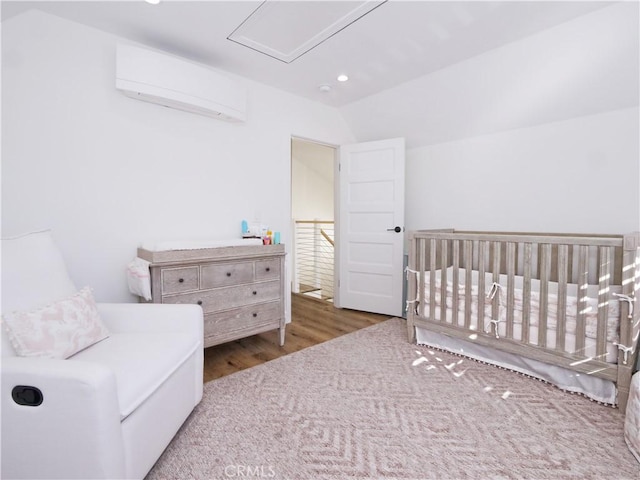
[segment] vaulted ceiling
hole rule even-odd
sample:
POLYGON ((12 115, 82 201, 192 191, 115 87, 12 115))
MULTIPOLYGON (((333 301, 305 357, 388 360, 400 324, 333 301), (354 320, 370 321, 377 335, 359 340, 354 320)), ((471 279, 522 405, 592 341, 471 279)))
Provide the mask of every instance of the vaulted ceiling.
POLYGON ((146 45, 249 78, 304 97, 334 106, 343 106, 462 61, 609 5, 611 2, 469 1, 296 1, 286 2, 266 1, 163 1, 157 5, 136 1, 79 1, 57 2, 2 1, 3 20, 33 7, 146 45), (349 82, 338 82, 335 78, 340 74, 349 75, 349 82), (277 50, 290 57, 277 59, 277 50))

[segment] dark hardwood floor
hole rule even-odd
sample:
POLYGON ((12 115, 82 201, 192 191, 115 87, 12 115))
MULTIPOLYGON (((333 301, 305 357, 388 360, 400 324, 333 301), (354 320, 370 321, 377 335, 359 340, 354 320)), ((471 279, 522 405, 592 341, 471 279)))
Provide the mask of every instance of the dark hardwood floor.
POLYGON ((387 320, 390 316, 335 308, 332 303, 292 293, 292 322, 286 326, 285 346, 278 346, 278 331, 272 331, 205 349, 204 356, 204 378, 205 382, 242 370, 323 342, 371 325, 387 320))

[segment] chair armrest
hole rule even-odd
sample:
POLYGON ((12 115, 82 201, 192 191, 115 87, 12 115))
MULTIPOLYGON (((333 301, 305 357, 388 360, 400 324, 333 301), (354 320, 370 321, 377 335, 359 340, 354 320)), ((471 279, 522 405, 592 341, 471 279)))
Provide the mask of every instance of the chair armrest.
POLYGON ((125 472, 124 448, 115 376, 107 367, 82 361, 21 357, 3 357, 1 369, 2 455, 2 478, 68 478, 72 475, 78 478, 121 478, 125 472), (36 387, 42 392, 43 400, 40 406, 26 406, 17 404, 12 398, 12 389, 19 385, 36 387))
POLYGON ((98 309, 102 319, 109 330, 115 333, 134 333, 154 331, 159 332, 191 332, 198 338, 203 339, 203 312, 201 307, 197 305, 159 304, 115 303, 98 303, 98 309))

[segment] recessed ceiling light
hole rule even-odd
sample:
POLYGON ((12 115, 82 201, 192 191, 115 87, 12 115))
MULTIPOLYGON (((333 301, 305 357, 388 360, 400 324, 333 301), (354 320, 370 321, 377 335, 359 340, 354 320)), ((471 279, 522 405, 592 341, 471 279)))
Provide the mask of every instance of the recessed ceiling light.
POLYGON ((342 74, 337 77, 337 80, 341 82, 346 82, 349 78, 346 74, 342 74))
POLYGON ((155 5, 159 4, 161 0, 145 0, 145 2, 150 4, 155 5))
POLYGON ((318 87, 321 92, 326 93, 330 92, 331 90, 331 86, 329 85, 323 84, 318 87))

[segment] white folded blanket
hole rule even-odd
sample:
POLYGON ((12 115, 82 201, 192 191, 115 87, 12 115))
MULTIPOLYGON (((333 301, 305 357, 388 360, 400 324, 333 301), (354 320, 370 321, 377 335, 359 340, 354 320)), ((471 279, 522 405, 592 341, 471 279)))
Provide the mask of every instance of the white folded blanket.
POLYGON ((128 285, 130 292, 143 298, 149 302, 152 298, 151 293, 150 272, 149 268, 150 262, 137 257, 128 264, 126 269, 128 285))

